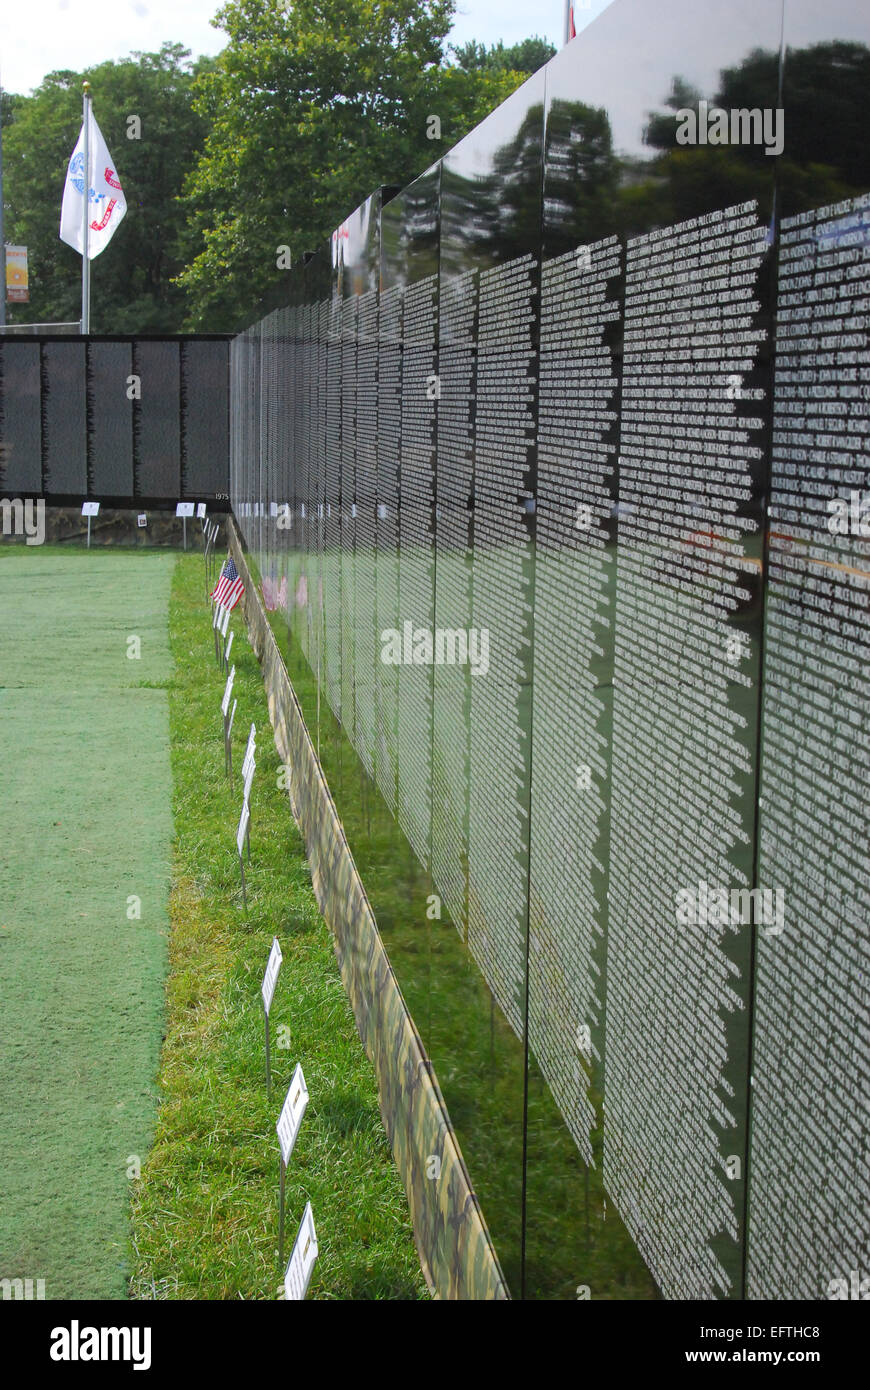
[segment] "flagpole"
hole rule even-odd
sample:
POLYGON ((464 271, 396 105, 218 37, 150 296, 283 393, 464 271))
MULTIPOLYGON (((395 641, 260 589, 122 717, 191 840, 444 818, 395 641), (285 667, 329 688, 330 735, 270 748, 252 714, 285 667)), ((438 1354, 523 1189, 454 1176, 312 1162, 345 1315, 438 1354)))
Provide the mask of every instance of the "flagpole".
POLYGON ((89 123, 90 84, 86 80, 83 84, 83 144, 84 166, 83 227, 82 290, 82 305, 81 330, 83 335, 90 333, 90 275, 89 246, 89 202, 90 180, 89 123))

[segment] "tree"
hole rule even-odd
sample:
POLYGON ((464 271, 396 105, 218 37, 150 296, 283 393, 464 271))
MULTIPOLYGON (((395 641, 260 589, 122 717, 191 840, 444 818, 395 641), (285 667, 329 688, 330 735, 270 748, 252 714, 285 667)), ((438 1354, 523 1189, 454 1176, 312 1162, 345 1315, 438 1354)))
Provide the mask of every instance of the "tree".
POLYGON ((24 98, 12 93, 2 90, 0 93, 0 128, 4 129, 11 123, 14 118, 15 111, 24 98))
POLYGON ((550 42, 536 35, 506 48, 501 40, 488 48, 475 40, 451 49, 458 65, 465 72, 491 71, 496 72, 517 72, 530 76, 554 56, 557 50, 550 42))
POLYGON ((185 188, 190 223, 189 265, 178 279, 190 296, 190 327, 228 329, 251 317, 259 300, 270 294, 286 271, 278 268, 279 246, 290 246, 294 262, 323 242, 347 214, 381 183, 405 184, 430 165, 519 84, 522 74, 490 67, 470 72, 448 62, 442 46, 452 19, 454 0, 338 0, 327 7, 319 0, 295 0, 290 8, 274 0, 228 0, 215 18, 230 40, 212 69, 197 80, 196 109, 211 124, 203 153, 185 188))
POLYGON ((103 63, 82 73, 60 71, 49 74, 32 96, 13 98, 10 122, 3 128, 6 239, 28 246, 31 303, 9 308, 9 322, 75 321, 80 317, 81 257, 58 238, 60 210, 67 165, 80 130, 83 79, 90 80, 96 117, 118 169, 128 204, 127 214, 107 249, 92 262, 92 328, 94 332, 173 332, 181 329, 185 297, 173 278, 184 268, 180 241, 186 221, 177 197, 205 136, 205 122, 192 106, 194 75, 211 65, 211 59, 191 64, 189 51, 176 44, 165 44, 159 53, 134 53, 128 61, 103 63), (138 116, 142 128, 137 132, 131 116, 138 116))

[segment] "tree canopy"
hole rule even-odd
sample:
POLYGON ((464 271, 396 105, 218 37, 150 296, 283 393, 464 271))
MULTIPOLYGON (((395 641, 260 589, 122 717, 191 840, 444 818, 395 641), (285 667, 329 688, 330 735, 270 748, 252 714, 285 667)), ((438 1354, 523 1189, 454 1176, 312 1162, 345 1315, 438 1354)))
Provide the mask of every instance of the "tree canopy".
POLYGON ((478 71, 515 72, 530 75, 535 72, 555 55, 557 49, 550 42, 536 35, 508 47, 501 41, 488 47, 474 40, 452 49, 458 66, 466 72, 478 71))
POLYGON ((226 33, 227 44, 216 59, 195 59, 178 43, 78 72, 63 70, 49 74, 31 96, 2 94, 5 240, 29 247, 30 304, 8 307, 8 322, 74 321, 80 316, 80 256, 57 237, 65 172, 80 129, 82 80, 90 80, 95 112, 123 184, 129 210, 108 249, 92 263, 92 328, 96 333, 235 329, 280 287, 287 258, 277 248, 289 247, 293 262, 323 243, 341 220, 379 185, 404 185, 430 166, 552 54, 551 46, 536 37, 516 45, 446 47, 456 0, 268 0, 226 0, 213 22, 226 33))
POLYGON ((60 206, 67 166, 81 127, 82 81, 90 81, 95 115, 117 167, 128 204, 127 213, 108 250, 92 262, 92 327, 95 332, 170 332, 181 328, 184 294, 173 278, 183 270, 182 240, 187 216, 177 199, 205 136, 205 121, 193 108, 194 78, 213 60, 190 61, 190 52, 177 44, 165 44, 159 53, 134 53, 127 61, 103 63, 84 72, 60 71, 49 74, 30 97, 14 96, 3 132, 5 239, 29 247, 30 304, 8 307, 8 322, 76 321, 80 314, 81 257, 59 239, 60 206), (140 118, 139 138, 127 138, 132 114, 140 118))
POLYGON ((278 246, 289 246, 293 260, 322 243, 346 215, 380 184, 405 184, 431 164, 522 82, 522 73, 488 67, 470 70, 449 62, 443 46, 452 20, 454 0, 338 0, 327 7, 318 0, 295 0, 290 9, 274 0, 228 0, 215 19, 230 40, 214 66, 197 81, 196 108, 210 127, 199 164, 187 182, 185 203, 195 244, 180 280, 188 294, 190 326, 219 329, 234 326, 286 271, 278 269, 278 246))

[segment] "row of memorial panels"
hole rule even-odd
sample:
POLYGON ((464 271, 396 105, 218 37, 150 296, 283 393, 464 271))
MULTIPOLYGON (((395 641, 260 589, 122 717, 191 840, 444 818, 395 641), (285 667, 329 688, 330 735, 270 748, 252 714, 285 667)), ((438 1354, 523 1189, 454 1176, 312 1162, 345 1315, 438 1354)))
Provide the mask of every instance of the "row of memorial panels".
MULTIPOLYGON (((294 304, 234 346, 233 504, 267 581, 287 584, 292 627, 360 755, 448 904, 506 1019, 523 1032, 590 1170, 602 1148, 607 1191, 667 1296, 823 1297, 829 1280, 858 1266, 867 1206, 851 1112, 865 1075, 866 1022, 849 984, 866 889, 860 836, 843 819, 843 805, 860 807, 861 739, 837 701, 856 698, 868 639, 862 616, 863 536, 832 538, 824 505, 858 475, 867 433, 859 383, 868 357, 860 301, 868 222, 860 95, 869 23, 839 7, 785 6, 785 157, 777 163, 763 149, 681 148, 648 114, 667 95, 675 52, 686 87, 777 110, 781 4, 768 2, 737 13, 698 3, 656 7, 654 31, 635 0, 622 0, 413 187, 384 205, 370 199, 295 281, 294 304), (778 949, 778 924, 708 940, 674 930, 674 889, 765 883, 784 883, 791 910, 789 951, 778 949), (432 623, 491 632, 494 679, 383 666, 377 629, 432 623), (838 787, 814 773, 802 702, 813 705, 818 746, 837 741, 838 787), (750 1044, 754 1050, 753 1246, 744 1247, 750 1044), (761 585, 767 515, 790 523, 770 541, 766 688, 761 681, 761 585), (767 717, 765 815, 757 825, 759 702, 767 717), (774 300, 773 182, 789 222, 777 243, 784 270, 774 300), (565 541, 569 557, 550 571, 532 545, 534 534, 565 541), (807 1006, 840 1022, 821 1062, 818 1030, 807 1025, 807 1006), (571 534, 577 506, 592 510, 602 546, 571 534), (774 393, 768 350, 775 308, 784 351, 774 393), (814 104, 827 79, 837 108, 830 123, 817 121, 814 104), (443 561, 471 539, 468 570, 443 561), (718 521, 719 554, 696 543, 718 521), (812 682, 820 657, 842 680, 812 682), (821 1135, 845 1137, 818 1162, 821 1135), (290 530, 269 514, 290 499, 290 530), (818 374, 833 334, 832 377, 818 374), (820 900, 818 882, 828 882, 838 910, 820 900), (642 141, 640 122, 671 150, 642 141), (336 315, 333 294, 359 300, 336 315), (778 415, 771 477, 771 405, 778 415), (814 477, 796 465, 813 451, 814 477), (841 1043, 861 1035, 858 1055, 841 1043)), ((528 1162, 513 1188, 527 1193, 553 1150, 518 1112, 528 1162)), ((421 1025, 440 1076, 444 1061, 421 1025)))
MULTIPOLYGON (((415 361, 406 380, 399 367, 399 396, 405 386, 413 405, 398 409, 390 392, 385 415, 380 409, 379 381, 373 381, 371 344, 360 353, 353 314, 349 320, 351 333, 332 359, 328 343, 328 304, 279 315, 235 349, 238 393, 234 418, 242 433, 235 455, 236 507, 264 574, 289 580, 300 640, 315 670, 321 671, 327 699, 349 728, 355 747, 435 880, 460 929, 468 936, 470 902, 491 898, 481 919, 481 937, 489 933, 493 948, 477 952, 499 1003, 517 1028, 523 1013, 523 864, 528 862, 532 889, 552 948, 549 961, 533 962, 531 974, 530 1043, 578 1141, 588 1153, 592 1140, 584 1133, 590 1117, 578 1089, 575 1018, 588 1016, 578 998, 570 999, 555 1027, 546 998, 553 981, 566 978, 566 965, 578 943, 577 908, 601 910, 602 883, 587 873, 602 845, 587 844, 582 866, 560 823, 580 750, 572 750, 584 721, 583 709, 565 701, 563 666, 606 686, 613 663, 613 646, 589 630, 573 639, 564 631, 564 617, 579 596, 585 609, 600 603, 603 572, 584 582, 577 560, 548 576, 539 551, 535 569, 535 702, 545 711, 534 719, 534 782, 546 799, 532 802, 532 822, 538 837, 525 842, 521 804, 529 789, 527 766, 518 780, 500 778, 499 752, 512 756, 518 750, 486 743, 494 728, 512 728, 523 738, 527 725, 510 693, 487 710, 487 701, 468 701, 469 680, 436 672, 434 679, 396 675, 379 664, 376 632, 384 626, 401 631, 405 621, 424 623, 433 613, 436 631, 444 619, 451 629, 479 613, 469 603, 469 589, 482 596, 494 580, 490 558, 475 549, 468 573, 444 565, 446 550, 463 550, 476 509, 470 505, 458 509, 459 526, 447 516, 446 544, 441 541, 445 514, 430 510, 440 481, 456 484, 443 464, 442 431, 438 430, 437 475, 432 433, 420 455, 421 427, 436 406, 426 405, 415 361), (455 811, 468 797, 469 770, 508 810, 495 839, 518 846, 518 873, 492 876, 486 853, 476 853, 474 832, 455 811), (453 766, 450 786, 448 749, 464 743, 470 734, 470 769, 453 766), (436 710, 427 729, 413 722, 432 691, 436 710), (401 430, 411 428, 417 453, 397 447, 401 430), (298 456, 301 442, 304 462, 295 476, 286 471, 287 462, 298 456), (253 386, 254 417, 244 415, 243 396, 253 386), (375 617, 374 630, 359 627, 359 611, 375 617), (554 878, 553 846, 563 856, 554 878), (303 339, 317 325, 323 330, 320 339, 303 339), (285 497, 292 499, 288 517, 280 517, 285 497), (437 799, 433 771, 441 767, 437 799), (265 505, 248 498, 271 498, 265 505), (451 815, 440 814, 449 801, 451 815)), ((748 776, 744 792, 726 811, 738 812, 746 849, 737 859, 738 882, 747 883, 755 844, 753 752, 757 738, 758 644, 758 557, 748 544, 742 555, 751 589, 734 630, 746 644, 745 691, 733 684, 723 707, 706 708, 699 748, 682 750, 697 771, 711 755, 710 727, 737 717, 745 729, 729 751, 734 765, 719 769, 723 777, 748 776)), ((540 535, 567 544, 577 541, 571 529, 579 497, 600 504, 599 479, 584 471, 588 448, 575 446, 568 474, 545 447, 539 460, 536 517, 540 535)), ((494 650, 508 653, 515 673, 526 636, 522 608, 533 592, 526 577, 519 573, 498 579, 497 606, 487 614, 494 650)), ((668 801, 680 794, 681 772, 665 779, 657 765, 660 794, 639 814, 663 828, 668 801)), ((645 729, 632 728, 627 750, 639 735, 646 750, 676 734, 685 712, 670 710, 672 729, 664 731, 661 708, 645 729)), ((834 546, 828 531, 814 537, 827 543, 831 565, 841 571, 849 559, 861 562, 861 542, 834 546)), ((625 827, 622 859, 635 861, 642 881, 656 855, 652 847, 646 865, 635 851, 643 825, 625 827)), ((738 1110, 746 1105, 745 1038, 725 1087, 738 1098, 738 1110)), ((716 807, 696 799, 692 821, 673 827, 674 839, 690 834, 716 807)), ((685 535, 682 552, 672 570, 697 580, 709 562, 709 553, 698 552, 696 565, 686 565, 685 535)), ((665 565, 647 596, 658 608, 662 628, 669 570, 665 565)), ((612 737, 599 728, 585 729, 606 765, 612 756, 612 737)), ((516 498, 501 494, 499 515, 505 536, 517 542, 509 521, 516 498)), ((610 802, 609 772, 602 778, 596 768, 590 779, 602 806, 610 802)), ((738 994, 741 1012, 746 1009, 749 980, 744 940, 738 994)), ((697 623, 687 625, 684 654, 709 635, 697 623)), ((681 878, 693 884, 703 871, 704 853, 693 868, 684 863, 681 878)), ((667 935, 666 911, 673 884, 661 896, 661 947, 667 935)), ((598 455, 612 466, 619 499, 621 470, 605 446, 598 455)), ((744 1138, 730 1136, 730 1161, 740 1159, 744 1138)), ((842 591, 836 600, 857 607, 861 595, 842 591)), ((634 640, 645 635, 628 624, 616 635, 634 640)), ((602 386, 612 377, 614 363, 604 362, 602 386)), ((726 969, 739 964, 730 952, 719 963, 726 969)), ((655 1258, 651 1262, 666 1289, 668 1282, 655 1258)), ((465 483, 471 482, 471 459, 467 450, 465 483)), ((797 536, 807 513, 806 506, 792 532, 797 536)), ((854 425, 860 425, 861 405, 854 404, 854 425)), ((678 666, 683 654, 672 650, 669 661, 678 666)), ((856 210, 840 209, 844 225, 856 210)), ((702 477, 704 460, 697 458, 694 472, 702 477)), ((630 568, 617 563, 617 574, 630 576, 630 568)), ((644 576, 635 574, 634 601, 644 576)), ((596 818, 595 837, 602 841, 600 816, 596 818)), ((607 627, 607 613, 600 608, 597 617, 607 627)), ((629 677, 650 675, 636 666, 629 677)), ((723 629, 721 647, 726 648, 730 633, 723 629)), ((831 494, 841 480, 831 473, 831 494)), ((630 915, 642 908, 638 894, 630 915)), ((800 429, 803 417, 786 422, 800 429)), ((517 676, 506 673, 508 690, 517 676)), ((685 624, 686 613, 670 615, 685 624)), ((542 350, 548 335, 542 322, 542 350)), ((604 722, 611 717, 608 696, 604 722)))
POLYGON ((229 341, 225 338, 191 337, 166 339, 80 339, 6 340, 0 343, 0 491, 7 495, 41 495, 47 498, 93 498, 119 505, 125 502, 173 502, 180 498, 215 500, 229 496, 228 385, 229 341))
MULTIPOLYGON (((434 546, 418 512, 406 519, 378 501, 376 509, 313 504, 307 526, 282 528, 281 503, 249 504, 247 497, 283 498, 259 474, 248 492, 240 470, 233 501, 249 543, 275 594, 285 582, 295 633, 364 764, 426 867, 516 1031, 522 1030, 527 872, 538 920, 529 984, 529 1042, 585 1153, 592 1149, 594 1116, 578 1083, 576 1036, 587 1025, 596 1057, 616 1056, 603 1037, 599 991, 591 987, 590 966, 617 978, 612 959, 603 958, 605 877, 595 865, 633 867, 628 891, 614 893, 611 940, 641 913, 658 920, 648 996, 667 980, 671 993, 682 966, 687 988, 679 1014, 687 1028, 697 1009, 708 1019, 737 998, 741 1024, 747 1019, 750 935, 717 953, 717 966, 702 982, 688 969, 696 942, 686 942, 671 956, 674 888, 694 886, 722 856, 737 816, 744 847, 725 859, 727 883, 750 881, 755 844, 754 777, 759 677, 758 615, 719 633, 718 653, 710 643, 709 624, 686 603, 681 613, 668 586, 674 573, 697 581, 707 558, 662 547, 662 569, 648 580, 618 548, 612 587, 602 561, 585 574, 581 551, 569 552, 568 563, 549 566, 538 549, 532 587, 526 568, 506 557, 502 574, 482 546, 451 565, 448 546, 434 546), (402 632, 408 622, 416 628, 487 630, 495 687, 449 667, 398 671, 379 660, 384 629, 402 632), (607 857, 607 816, 613 800, 634 808, 637 824, 623 826, 622 843, 607 857), (614 638, 639 654, 617 672, 630 685, 621 705, 608 690, 614 661, 614 638), (584 761, 596 810, 577 834, 576 779, 584 761), (534 592, 533 708, 522 703, 524 653, 534 592), (731 630, 747 644, 740 674, 749 688, 728 681, 727 646, 731 630), (648 716, 639 722, 630 686, 647 686, 648 716), (602 936, 593 955, 586 937, 590 911, 602 936), (714 763, 720 787, 742 782, 734 796, 711 787, 708 769, 714 763), (621 744, 622 771, 610 785, 614 741, 621 744), (666 689, 683 663, 688 673, 681 690, 666 689), (688 715, 695 726, 693 738, 680 730, 688 715), (472 785, 478 790, 473 814, 468 805, 472 785), (649 842, 648 825, 657 826, 658 843, 649 842), (649 678, 663 687, 654 701, 649 678), (699 651, 710 661, 700 676, 699 651)), ((278 460, 279 450, 257 436, 261 421, 282 415, 273 384, 287 375, 266 352, 255 369, 264 396, 257 403, 255 429, 240 435, 239 458, 278 460)), ((727 1134, 728 1154, 745 1165, 746 1037, 724 1072, 725 1089, 736 1097, 740 1134, 727 1134)), ((650 998, 638 994, 626 1033, 638 1039, 650 998)), ((573 503, 552 510, 550 497, 539 506, 538 522, 545 526, 554 510, 571 517, 573 503)), ((636 970, 624 961, 623 1003, 635 994, 636 970)), ((650 1260, 664 1288, 673 1288, 658 1259, 650 1260)), ((860 596, 837 589, 836 601, 857 604, 860 596)), ((838 569, 852 556, 840 551, 831 560, 838 569)), ((510 503, 505 497, 498 513, 507 523, 510 503)))

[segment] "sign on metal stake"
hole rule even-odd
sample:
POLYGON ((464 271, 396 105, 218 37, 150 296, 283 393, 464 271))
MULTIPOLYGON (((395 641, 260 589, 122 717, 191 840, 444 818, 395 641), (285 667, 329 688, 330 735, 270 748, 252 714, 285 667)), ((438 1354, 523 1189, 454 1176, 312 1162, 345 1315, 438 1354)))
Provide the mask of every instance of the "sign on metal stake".
POLYGON ((246 883, 244 870, 243 847, 247 828, 248 812, 247 806, 243 805, 242 811, 237 832, 237 846, 240 869, 244 908, 247 913, 246 888, 246 883))
POLYGON ((91 518, 99 515, 100 505, 99 501, 85 501, 82 506, 82 515, 87 518, 87 548, 90 548, 91 540, 91 518))
POLYGON ((293 1250, 284 1278, 285 1301, 301 1301, 305 1298, 318 1253, 318 1246, 310 1200, 306 1205, 293 1250))
POLYGON ((261 996, 263 1005, 265 1026, 265 1046, 267 1093, 271 1097, 270 1040, 270 1011, 277 980, 283 957, 277 937, 274 937, 261 988, 261 996))
MULTIPOLYGON (((232 756, 230 736, 232 725, 232 719, 229 714, 230 704, 233 689, 235 674, 235 667, 233 666, 228 676, 222 701, 221 708, 224 724, 225 760, 225 769, 230 778, 231 790, 233 785, 232 766, 232 756)), ((233 718, 235 711, 235 703, 233 709, 233 718)))
POLYGON ((309 1095, 301 1065, 297 1063, 276 1127, 280 1148, 279 1198, 279 1260, 283 1264, 285 1204, 285 1175, 309 1100, 309 1095))
POLYGON ((194 513, 194 502, 178 502, 176 509, 176 517, 181 517, 183 521, 183 546, 185 553, 187 548, 186 521, 188 517, 193 517, 194 513))

